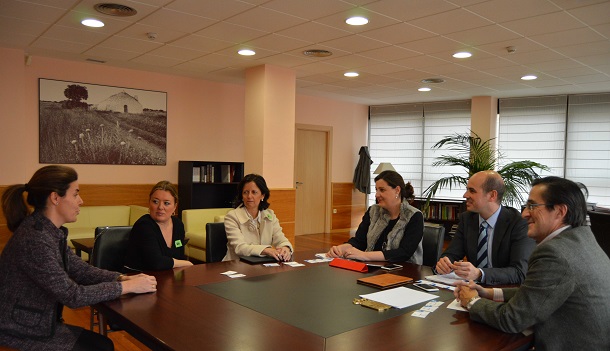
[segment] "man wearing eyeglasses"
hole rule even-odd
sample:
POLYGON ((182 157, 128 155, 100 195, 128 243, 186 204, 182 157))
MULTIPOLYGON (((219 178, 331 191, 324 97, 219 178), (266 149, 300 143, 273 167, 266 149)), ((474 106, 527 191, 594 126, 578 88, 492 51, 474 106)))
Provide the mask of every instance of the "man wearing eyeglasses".
POLYGON ((586 223, 586 202, 581 190, 574 182, 558 177, 548 177, 534 181, 527 204, 522 214, 528 224, 528 236, 534 239, 537 245, 530 258, 526 279, 519 288, 499 289, 483 288, 471 281, 458 283, 454 294, 460 303, 469 310, 471 319, 490 325, 505 332, 516 333, 533 326, 535 350, 610 350, 610 297, 610 260, 598 244, 590 228, 586 223))
POLYGON ((524 280, 527 269, 527 261, 535 245, 534 240, 527 238, 527 223, 521 216, 520 212, 513 208, 500 205, 505 191, 504 181, 498 173, 490 170, 478 172, 469 178, 466 191, 463 196, 466 200, 467 212, 460 214, 458 227, 455 236, 437 263, 435 269, 437 274, 447 274, 453 272, 458 276, 464 279, 477 281, 487 285, 510 284, 519 284, 524 280), (467 261, 462 260, 466 257, 467 261))

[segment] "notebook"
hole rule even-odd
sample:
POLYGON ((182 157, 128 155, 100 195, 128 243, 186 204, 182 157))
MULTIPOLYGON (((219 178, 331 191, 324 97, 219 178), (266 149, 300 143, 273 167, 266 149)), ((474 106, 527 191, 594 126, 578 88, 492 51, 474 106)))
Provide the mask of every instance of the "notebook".
POLYGON ((277 260, 272 257, 266 256, 261 257, 255 256, 239 256, 241 260, 251 264, 273 263, 277 262, 277 260))
POLYGON ((357 283, 381 289, 387 289, 397 287, 408 283, 413 282, 413 278, 389 273, 384 273, 363 278, 357 279, 357 283))

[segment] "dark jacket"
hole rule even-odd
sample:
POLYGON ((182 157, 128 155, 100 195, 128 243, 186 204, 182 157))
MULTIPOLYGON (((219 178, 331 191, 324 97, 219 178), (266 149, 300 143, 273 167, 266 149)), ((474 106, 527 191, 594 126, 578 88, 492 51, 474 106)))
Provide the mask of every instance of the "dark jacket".
POLYGON ((354 172, 353 183, 355 188, 361 192, 366 194, 370 194, 370 166, 373 162, 371 159, 367 146, 361 146, 359 153, 360 157, 358 163, 354 172))
POLYGON ((22 350, 70 350, 75 343, 82 329, 65 325, 57 321, 57 312, 60 304, 73 308, 81 307, 120 297, 122 290, 121 285, 117 280, 119 273, 98 269, 84 262, 70 250, 66 243, 67 229, 63 227, 58 228, 40 212, 35 212, 25 219, 9 240, 0 257, 0 344, 22 350))
POLYGON ((172 238, 172 247, 168 247, 159 226, 148 213, 139 218, 134 224, 130 234, 127 252, 125 259, 125 265, 130 268, 142 271, 153 271, 164 270, 173 268, 174 263, 173 258, 185 260, 184 247, 185 232, 183 223, 179 218, 172 216, 173 227, 172 238))
MULTIPOLYGON (((535 241, 527 237, 527 223, 516 209, 502 206, 494 230, 492 248, 492 262, 493 268, 482 268, 485 275, 485 284, 491 285, 506 284, 519 284, 523 282, 527 269, 527 262, 535 246, 535 241)), ((460 214, 458 228, 454 237, 441 257, 446 256, 453 262, 462 259, 466 256, 469 262, 476 262, 479 231, 479 214, 468 211, 460 214)))

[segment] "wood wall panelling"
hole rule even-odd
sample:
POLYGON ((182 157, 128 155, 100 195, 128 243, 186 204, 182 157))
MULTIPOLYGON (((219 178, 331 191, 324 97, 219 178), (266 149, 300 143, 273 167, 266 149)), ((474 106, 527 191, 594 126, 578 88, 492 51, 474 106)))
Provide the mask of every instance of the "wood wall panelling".
POLYGON ((366 209, 365 202, 366 196, 353 188, 353 183, 349 182, 350 183, 332 183, 332 210, 336 210, 336 213, 332 213, 331 228, 331 232, 351 230, 355 230, 359 224, 366 209))

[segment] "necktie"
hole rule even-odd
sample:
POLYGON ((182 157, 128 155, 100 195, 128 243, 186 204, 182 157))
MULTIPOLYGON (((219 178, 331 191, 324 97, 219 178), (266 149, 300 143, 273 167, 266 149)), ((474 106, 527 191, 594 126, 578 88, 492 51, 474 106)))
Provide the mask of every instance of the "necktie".
POLYGON ((488 235, 487 231, 488 227, 488 223, 485 221, 483 221, 480 227, 480 231, 478 239, 477 257, 476 268, 486 268, 488 264, 488 252, 487 247, 488 235))

